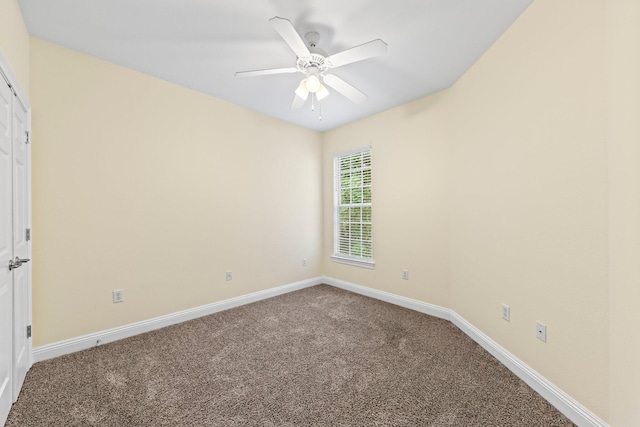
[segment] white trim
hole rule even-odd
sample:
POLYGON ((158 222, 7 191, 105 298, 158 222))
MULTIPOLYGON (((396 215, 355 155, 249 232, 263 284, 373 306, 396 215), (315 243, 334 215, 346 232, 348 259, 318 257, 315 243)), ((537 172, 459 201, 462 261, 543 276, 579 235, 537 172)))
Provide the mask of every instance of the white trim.
POLYGON ((27 97, 21 87, 17 78, 13 72, 11 68, 8 60, 0 48, 0 76, 4 77, 12 88, 12 89, 16 94, 20 101, 29 113, 31 106, 27 97))
MULTIPOLYGON (((28 203, 26 228, 33 230, 32 223, 32 150, 32 109, 28 98, 23 90, 17 77, 13 72, 8 59, 0 48, 0 80, 4 80, 10 87, 17 100, 26 112, 26 117, 25 130, 29 132, 30 139, 27 148, 27 168, 29 173, 27 180, 27 193, 28 203)), ((27 245, 28 254, 27 258, 31 260, 26 267, 28 269, 27 278, 27 297, 28 301, 27 314, 27 325, 33 325, 32 308, 32 293, 33 273, 32 269, 33 261, 32 246, 33 236, 27 245)), ((26 346, 27 356, 27 372, 30 370, 34 362, 33 357, 32 337, 27 340, 26 346)), ((14 394, 13 398, 14 403, 18 396, 14 394)), ((14 369, 13 362, 12 363, 12 370, 14 369)), ((11 120, 14 120, 12 115, 11 120)), ((26 334, 26 331, 21 332, 26 334)))
POLYGON ((293 291, 325 283, 335 287, 380 300, 450 321, 463 332, 480 345, 499 361, 572 421, 581 427, 609 427, 606 423, 544 377, 508 351, 452 310, 428 303, 325 276, 305 280, 237 297, 163 316, 103 331, 82 336, 35 348, 33 352, 33 362, 37 362, 93 347, 99 339, 103 344, 229 309, 293 291))
POLYGON ((190 320, 272 297, 323 283, 321 277, 317 277, 248 294, 158 317, 73 338, 34 348, 32 356, 34 363, 71 353, 87 349, 95 346, 99 339, 100 344, 104 344, 161 328, 190 320))
MULTIPOLYGON (((27 161, 29 174, 27 187, 28 197, 28 215, 27 226, 31 231, 30 239, 28 243, 28 258, 32 260, 28 265, 28 289, 27 294, 28 302, 28 325, 33 325, 33 266, 34 262, 32 245, 33 246, 33 199, 32 184, 33 180, 32 157, 33 138, 32 125, 32 109, 27 98, 22 104, 26 107, 27 115, 27 129, 29 132, 29 142, 27 145, 27 161)), ((33 366, 33 333, 32 337, 28 339, 28 367, 27 372, 33 366)), ((21 97, 22 91, 19 85, 17 85, 17 98, 21 97)))
POLYGON ((352 283, 324 276, 323 281, 330 285, 407 308, 450 321, 463 332, 486 350, 499 361, 574 423, 581 427, 609 427, 606 423, 574 399, 489 337, 454 311, 446 308, 352 283))
MULTIPOLYGON (((15 95, 26 111, 26 129, 30 134, 30 140, 27 149, 27 162, 29 173, 27 186, 28 198, 28 223, 27 227, 32 230, 31 240, 28 245, 28 258, 33 260, 27 264, 28 272, 28 284, 27 297, 29 302, 28 307, 28 325, 32 325, 32 290, 33 274, 32 267, 34 263, 32 249, 33 236, 32 217, 32 151, 31 149, 33 141, 32 128, 32 112, 31 105, 17 78, 14 73, 7 58, 0 48, 0 78, 4 79, 10 86, 15 95)), ((27 340, 28 362, 28 371, 34 363, 33 357, 32 338, 27 340)))
POLYGON ((337 157, 340 157, 354 154, 360 152, 368 150, 371 150, 372 148, 371 144, 355 149, 353 149, 342 152, 337 153, 333 155, 334 159, 337 157))
POLYGON ((371 261, 358 260, 350 258, 343 257, 335 255, 332 255, 331 258, 332 261, 344 264, 361 267, 371 269, 375 269, 375 262, 371 261))
POLYGON ((450 320, 450 310, 442 307, 417 300, 382 291, 370 288, 352 283, 329 277, 323 277, 324 283, 346 290, 407 308, 446 320, 450 320))
POLYGON ((454 311, 451 311, 451 322, 471 338, 544 398, 573 422, 579 426, 607 427, 606 423, 536 371, 493 340, 454 311))

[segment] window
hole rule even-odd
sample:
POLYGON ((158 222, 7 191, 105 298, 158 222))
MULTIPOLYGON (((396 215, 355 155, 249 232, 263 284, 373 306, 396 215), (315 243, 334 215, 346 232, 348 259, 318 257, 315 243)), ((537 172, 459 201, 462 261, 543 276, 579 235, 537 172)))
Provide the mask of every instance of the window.
POLYGON ((334 253, 332 260, 370 268, 374 266, 372 250, 372 172, 371 149, 365 149, 339 155, 334 158, 334 208, 334 253))

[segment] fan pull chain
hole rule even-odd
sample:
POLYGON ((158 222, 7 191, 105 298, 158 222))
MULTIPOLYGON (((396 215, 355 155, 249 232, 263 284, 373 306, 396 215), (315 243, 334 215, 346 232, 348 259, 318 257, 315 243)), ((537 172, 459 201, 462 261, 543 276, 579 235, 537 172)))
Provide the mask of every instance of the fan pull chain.
POLYGON ((311 110, 314 111, 315 111, 314 100, 314 95, 315 95, 312 91, 311 96, 311 110))
POLYGON ((321 101, 318 101, 319 107, 319 121, 322 121, 322 105, 321 101))

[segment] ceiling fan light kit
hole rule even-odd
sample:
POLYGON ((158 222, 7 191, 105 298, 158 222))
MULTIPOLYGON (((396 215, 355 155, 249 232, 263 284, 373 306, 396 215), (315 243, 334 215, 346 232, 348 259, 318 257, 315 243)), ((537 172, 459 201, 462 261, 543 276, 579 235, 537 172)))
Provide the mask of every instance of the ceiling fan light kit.
POLYGON ((310 92, 312 96, 312 111, 314 98, 319 101, 327 97, 330 93, 326 86, 328 86, 348 99, 355 103, 363 103, 368 96, 334 74, 328 74, 328 70, 377 56, 387 52, 388 45, 380 38, 329 56, 325 51, 317 47, 320 37, 317 32, 309 32, 305 34, 306 43, 299 35, 289 20, 275 16, 269 20, 276 30, 297 56, 296 61, 296 67, 236 72, 235 75, 239 77, 249 77, 300 72, 305 75, 294 92, 294 97, 291 108, 298 109, 304 106, 310 92))

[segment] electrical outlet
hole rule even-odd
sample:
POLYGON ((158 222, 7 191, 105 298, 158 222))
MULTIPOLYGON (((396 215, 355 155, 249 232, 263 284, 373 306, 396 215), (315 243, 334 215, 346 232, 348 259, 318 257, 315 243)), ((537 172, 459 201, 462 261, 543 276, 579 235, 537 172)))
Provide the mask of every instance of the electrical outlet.
POLYGON ((541 323, 542 322, 537 322, 536 325, 536 337, 540 340, 544 342, 548 341, 547 340, 547 326, 541 323))
POLYGON ((305 267, 307 266, 307 260, 308 259, 304 258, 302 260, 302 266, 305 267))
POLYGON ((510 321, 510 308, 508 305, 504 304, 502 304, 502 318, 507 321, 510 321))
POLYGON ((226 274, 226 281, 231 281, 233 279, 233 275, 231 271, 227 271, 226 274))
POLYGON ((119 303, 124 301, 124 291, 122 290, 115 290, 112 292, 113 298, 113 303, 119 303))
POLYGON ((408 270, 403 270, 402 273, 402 279, 405 280, 409 280, 409 274, 408 270))

